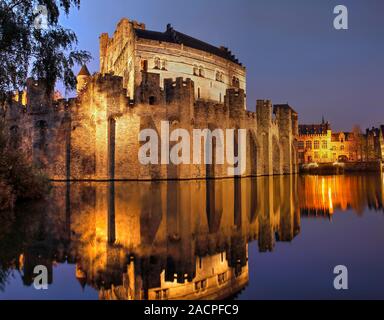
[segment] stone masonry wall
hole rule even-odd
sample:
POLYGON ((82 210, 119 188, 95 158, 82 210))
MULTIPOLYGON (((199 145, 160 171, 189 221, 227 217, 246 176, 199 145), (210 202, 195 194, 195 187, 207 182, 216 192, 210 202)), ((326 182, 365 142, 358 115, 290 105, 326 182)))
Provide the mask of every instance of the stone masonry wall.
MULTIPOLYGON (((243 176, 256 176, 295 173, 297 165, 294 148, 295 130, 294 112, 289 106, 276 106, 273 115, 271 101, 258 100, 256 113, 244 110, 244 89, 228 89, 223 103, 196 100, 194 82, 184 78, 166 79, 161 86, 159 74, 155 74, 143 72, 141 85, 136 88, 136 98, 133 102, 127 96, 122 77, 97 74, 90 78, 85 87, 76 99, 55 101, 44 96, 46 90, 37 82, 29 82, 28 87, 28 101, 27 106, 16 103, 9 107, 6 114, 8 129, 12 133, 10 142, 23 149, 31 161, 43 168, 52 179, 59 180, 139 180, 225 178, 230 177, 227 164, 205 165, 203 160, 200 164, 158 164, 142 165, 138 160, 139 149, 144 142, 139 143, 139 132, 144 129, 154 129, 160 138, 162 122, 167 121, 170 125, 169 131, 184 129, 193 137, 193 129, 247 129, 246 162, 246 170, 243 176)), ((217 141, 213 140, 213 159, 215 160, 217 141)), ((191 141, 190 158, 193 162, 193 143, 191 141)), ((177 142, 170 142, 170 150, 177 142)), ((200 150, 204 155, 204 143, 200 150)), ((224 140, 224 151, 228 142, 224 140)), ((161 157, 159 148, 159 162, 161 157)))

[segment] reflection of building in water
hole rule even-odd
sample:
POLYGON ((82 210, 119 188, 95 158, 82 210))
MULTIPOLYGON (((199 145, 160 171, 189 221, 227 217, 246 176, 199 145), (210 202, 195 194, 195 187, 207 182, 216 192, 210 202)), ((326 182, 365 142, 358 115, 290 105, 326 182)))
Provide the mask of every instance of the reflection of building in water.
POLYGON ((333 215, 336 210, 340 210, 345 211, 352 208, 361 215, 365 207, 377 210, 382 210, 384 197, 383 190, 383 180, 376 175, 368 176, 357 176, 307 176, 299 178, 299 200, 301 212, 303 216, 320 216, 324 217, 333 215))
MULTIPOLYGON (((300 230, 300 218, 297 202, 297 176, 251 179, 145 183, 128 182, 111 185, 99 183, 84 183, 56 186, 54 191, 58 201, 51 201, 45 218, 46 226, 42 233, 45 245, 51 244, 51 249, 43 251, 36 250, 35 255, 56 262, 76 262, 76 275, 82 286, 89 285, 97 289, 101 299, 221 299, 234 296, 248 284, 248 242, 258 240, 260 251, 272 251, 276 241, 291 241, 300 230)), ((22 270, 33 270, 34 262, 23 266, 22 270)), ((28 251, 24 256, 31 256, 28 251)))
MULTIPOLYGON (((273 250, 275 240, 290 241, 299 231, 299 215, 295 208, 294 176, 253 180, 241 180, 153 183, 120 183, 114 185, 114 194, 108 193, 108 188, 99 184, 85 186, 81 185, 72 185, 71 194, 81 196, 87 189, 95 191, 95 211, 82 208, 82 200, 71 197, 71 210, 72 242, 77 244, 78 269, 81 269, 81 280, 100 290, 100 298, 107 299, 219 299, 232 296, 245 287, 248 281, 248 241, 258 239, 261 251, 273 250), (110 223, 111 212, 116 223, 110 223), (113 246, 106 246, 107 242, 114 242, 113 246), (95 221, 91 227, 86 221, 95 221), (111 196, 115 204, 111 207, 111 196)), ((92 201, 84 201, 87 206, 92 201)))

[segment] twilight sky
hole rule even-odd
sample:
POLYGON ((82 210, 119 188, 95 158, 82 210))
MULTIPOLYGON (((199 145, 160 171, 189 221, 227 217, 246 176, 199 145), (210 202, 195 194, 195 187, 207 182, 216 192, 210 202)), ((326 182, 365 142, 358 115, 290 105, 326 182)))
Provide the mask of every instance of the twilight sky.
POLYGON ((146 23, 147 29, 164 31, 168 22, 177 30, 217 46, 222 45, 229 47, 247 68, 247 99, 248 109, 255 110, 256 99, 271 99, 275 104, 288 102, 299 114, 300 123, 312 123, 321 121, 322 115, 330 121, 334 130, 349 130, 355 124, 360 124, 363 130, 369 126, 384 124, 384 0, 196 0, 190 1, 178 0, 82 0, 80 12, 72 11, 70 18, 62 18, 62 23, 77 32, 79 40, 79 48, 90 51, 94 59, 89 65, 90 72, 96 72, 99 68, 99 48, 98 37, 103 31, 112 34, 118 21, 124 17, 146 23), (349 30, 336 31, 333 27, 334 7, 340 4, 347 6, 349 13, 349 30))

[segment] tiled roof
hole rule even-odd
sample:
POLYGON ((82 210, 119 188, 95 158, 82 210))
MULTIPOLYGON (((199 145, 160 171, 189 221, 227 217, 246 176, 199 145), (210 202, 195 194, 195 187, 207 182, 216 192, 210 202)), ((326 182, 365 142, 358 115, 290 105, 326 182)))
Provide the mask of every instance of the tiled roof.
POLYGON ((304 125, 299 125, 299 134, 302 135, 321 134, 327 134, 327 131, 330 130, 330 126, 329 123, 325 123, 323 124, 304 125))
POLYGON ((217 47, 182 33, 175 30, 169 25, 167 25, 167 30, 164 32, 160 32, 141 29, 135 29, 136 36, 139 38, 159 41, 173 43, 182 44, 188 47, 210 53, 228 60, 242 66, 242 65, 231 52, 231 51, 224 47, 217 47))

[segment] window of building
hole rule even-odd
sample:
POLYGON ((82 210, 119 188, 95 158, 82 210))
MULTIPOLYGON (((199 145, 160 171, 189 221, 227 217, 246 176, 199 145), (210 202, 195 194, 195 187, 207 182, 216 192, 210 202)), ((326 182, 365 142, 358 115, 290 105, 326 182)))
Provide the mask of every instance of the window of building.
POLYGON ((327 159, 328 157, 326 153, 325 152, 322 156, 323 159, 327 159))
POLYGON ((165 289, 163 290, 159 290, 155 291, 155 299, 158 300, 165 300, 169 298, 169 289, 165 289))
POLYGON ((298 148, 300 149, 304 149, 304 141, 299 141, 298 144, 298 148))
POLYGON ((205 291, 205 290, 207 287, 207 280, 201 280, 203 281, 199 281, 195 282, 194 288, 195 286, 195 291, 202 292, 200 291, 205 291))
POLYGON ((148 61, 146 60, 142 60, 141 63, 141 70, 147 72, 148 70, 148 61))
POLYGON ((161 65, 162 70, 167 70, 167 64, 166 60, 162 60, 161 65))
POLYGON ((226 273, 221 273, 223 274, 219 274, 218 277, 218 281, 219 285, 222 285, 226 280, 226 273))
POLYGON ((328 147, 328 145, 327 141, 322 141, 322 149, 327 149, 328 147))
POLYGON ((159 57, 155 57, 154 62, 154 69, 160 69, 160 64, 161 62, 159 57))
POLYGON ((199 68, 199 75, 200 77, 204 77, 205 75, 204 69, 201 65, 199 68))
POLYGON ((306 141, 306 149, 312 150, 312 141, 306 141))
POLYGON ((314 158, 317 159, 319 159, 319 153, 317 152, 314 153, 314 158))
POLYGON ((156 103, 156 97, 154 96, 150 96, 149 99, 149 105, 155 105, 156 103))
POLYGON ((344 145, 343 144, 340 148, 341 151, 344 151, 345 149, 344 145))
POLYGON ((193 68, 193 74, 196 76, 200 75, 199 74, 199 70, 198 66, 195 65, 193 68))
POLYGON ((316 150, 320 149, 320 142, 316 140, 315 142, 314 140, 314 149, 316 150))
POLYGON ((201 97, 201 91, 199 87, 198 89, 198 94, 197 95, 199 100, 201 97))
POLYGON ((222 72, 218 71, 216 73, 216 81, 223 82, 224 80, 224 76, 222 72))
POLYGON ((238 78, 234 76, 232 79, 232 86, 236 88, 239 88, 240 86, 240 82, 239 78, 238 78))

